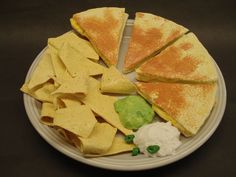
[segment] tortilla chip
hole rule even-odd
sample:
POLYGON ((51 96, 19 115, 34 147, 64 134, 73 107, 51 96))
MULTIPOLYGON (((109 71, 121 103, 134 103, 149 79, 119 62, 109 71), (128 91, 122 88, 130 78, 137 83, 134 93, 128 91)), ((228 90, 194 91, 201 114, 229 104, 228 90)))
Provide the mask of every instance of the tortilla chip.
POLYGON ((74 40, 69 41, 69 42, 74 49, 82 54, 87 58, 90 59, 95 62, 98 62, 99 58, 99 56, 94 49, 90 43, 90 42, 81 38, 80 39, 79 37, 80 41, 72 41, 74 40))
POLYGON ((58 50, 54 47, 51 45, 49 44, 47 45, 48 49, 52 52, 50 53, 54 53, 57 54, 58 52, 58 50))
POLYGON ((120 153, 132 151, 132 149, 136 146, 133 144, 129 144, 124 141, 124 137, 116 136, 113 141, 111 148, 106 152, 103 154, 96 155, 94 154, 84 154, 84 156, 89 157, 93 157, 106 156, 118 154, 120 153))
POLYGON ((69 108, 70 107, 77 107, 82 105, 82 104, 79 100, 78 98, 71 99, 63 98, 62 99, 63 103, 64 101, 65 106, 69 108))
POLYGON ((55 110, 56 110, 54 105, 52 103, 48 103, 44 102, 42 105, 41 113, 41 117, 40 122, 46 125, 52 126, 53 124, 53 119, 55 115, 55 110))
POLYGON ((49 45, 56 49, 57 51, 60 50, 60 49, 63 45, 64 42, 68 41, 69 37, 70 39, 74 37, 74 35, 72 33, 74 32, 70 31, 68 32, 67 32, 59 36, 52 38, 48 38, 48 45, 49 45))
POLYGON ((52 103, 53 101, 53 95, 52 97, 51 93, 54 92, 57 88, 54 84, 53 82, 46 82, 42 87, 34 91, 35 98, 40 101, 44 102, 48 102, 52 103))
POLYGON ((66 107, 64 103, 60 98, 61 95, 59 94, 55 94, 57 95, 53 95, 53 105, 55 106, 56 110, 59 109, 66 108, 66 107))
POLYGON ((48 40, 48 44, 54 47, 55 49, 60 50, 60 49, 63 45, 64 42, 69 42, 73 48, 83 54, 83 56, 90 59, 94 61, 98 61, 99 60, 99 56, 95 51, 93 47, 91 46, 90 42, 81 38, 76 34, 72 31, 70 31, 58 37, 54 38, 49 38, 48 40))
POLYGON ((77 51, 68 43, 64 43, 64 44, 60 51, 59 50, 59 55, 61 59, 62 60, 71 76, 74 77, 81 74, 81 73, 85 73, 85 72, 92 76, 93 75, 99 75, 103 73, 106 69, 105 67, 99 64, 93 62, 87 59, 81 52, 77 51))
POLYGON ((55 129, 60 133, 58 134, 62 135, 65 140, 71 144, 74 145, 73 139, 77 138, 78 137, 74 134, 62 128, 58 127, 55 129))
POLYGON ((74 107, 78 107, 82 105, 82 104, 77 96, 70 94, 62 94, 57 97, 57 101, 59 101, 59 104, 62 108, 62 105, 65 109, 65 107, 69 108, 74 107))
POLYGON ((85 96, 87 93, 87 84, 88 76, 86 75, 80 75, 78 76, 77 76, 68 80, 67 80, 63 83, 62 84, 59 88, 52 93, 52 94, 56 94, 60 93, 60 94, 64 93, 69 94, 75 94, 79 96, 85 96))
POLYGON ((80 101, 81 97, 77 96, 79 95, 73 94, 68 94, 62 93, 60 94, 54 94, 53 96, 54 100, 53 98, 53 103, 56 108, 56 109, 67 108, 74 107, 78 107, 82 105, 82 103, 80 101))
POLYGON ((72 79, 73 78, 67 71, 67 69, 64 73, 57 77, 54 77, 53 79, 55 82, 56 83, 60 86, 61 85, 65 82, 67 82, 67 81, 72 79))
POLYGON ((24 83, 20 89, 20 90, 26 94, 27 94, 36 99, 38 99, 35 95, 33 89, 29 89, 28 86, 28 82, 27 82, 25 83, 24 83))
POLYGON ((94 129, 91 134, 88 138, 79 138, 79 144, 77 143, 76 145, 80 150, 82 153, 87 154, 103 154, 107 152, 110 148, 112 145, 113 140, 115 136, 117 129, 113 127, 107 123, 96 123, 94 129))
POLYGON ((123 133, 126 135, 134 133, 131 131, 133 130, 129 130, 124 127, 121 123, 119 117, 114 108, 114 102, 118 99, 115 97, 104 95, 101 94, 98 89, 100 84, 100 82, 95 79, 90 77, 88 80, 88 93, 86 97, 80 100, 85 104, 88 105, 92 110, 106 121, 113 126, 117 128, 123 133))
POLYGON ((57 78, 60 77, 65 73, 66 69, 65 65, 63 63, 57 53, 51 53, 51 59, 53 68, 55 75, 57 78))
POLYGON ((107 70, 106 70, 102 76, 101 83, 101 90, 102 92, 113 93, 129 94, 135 92, 135 87, 133 83, 121 73, 115 68, 117 67, 112 66, 107 70))
POLYGON ((75 134, 81 137, 85 138, 89 136, 93 130, 94 127, 97 121, 95 117, 89 107, 85 105, 82 105, 79 107, 65 108, 57 110, 55 114, 54 121, 54 125, 58 126, 75 134))
POLYGON ((43 53, 43 55, 35 69, 32 74, 28 84, 28 88, 31 89, 42 84, 46 82, 51 78, 54 76, 54 72, 51 59, 51 51, 49 49, 45 49, 47 50, 43 53))
POLYGON ((108 152, 104 154, 105 156, 110 155, 112 155, 124 152, 132 151, 132 149, 136 146, 133 144, 129 144, 125 142, 123 137, 115 137, 115 138, 111 147, 108 152))
POLYGON ((54 83, 50 81, 49 81, 47 82, 42 85, 36 87, 32 89, 29 89, 28 84, 28 82, 24 83, 23 86, 19 89, 23 92, 27 94, 40 101, 45 102, 51 102, 52 104, 53 100, 53 96, 50 94, 58 88, 54 85, 54 83))

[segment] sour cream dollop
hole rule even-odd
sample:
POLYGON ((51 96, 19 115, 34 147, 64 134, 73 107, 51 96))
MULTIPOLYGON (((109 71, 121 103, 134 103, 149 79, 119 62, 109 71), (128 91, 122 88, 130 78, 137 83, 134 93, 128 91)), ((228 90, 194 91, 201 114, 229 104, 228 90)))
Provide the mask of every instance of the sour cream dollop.
POLYGON ((140 152, 141 152, 148 156, 156 157, 157 156, 165 156, 174 154, 176 149, 181 145, 181 142, 179 138, 180 137, 180 133, 176 127, 172 126, 170 122, 165 123, 163 122, 158 122, 154 123, 145 125, 140 128, 139 128, 137 132, 135 132, 135 137, 133 141, 135 145, 139 146, 140 152), (154 154, 150 154, 147 150, 147 146, 158 145, 160 148, 158 152, 154 154))

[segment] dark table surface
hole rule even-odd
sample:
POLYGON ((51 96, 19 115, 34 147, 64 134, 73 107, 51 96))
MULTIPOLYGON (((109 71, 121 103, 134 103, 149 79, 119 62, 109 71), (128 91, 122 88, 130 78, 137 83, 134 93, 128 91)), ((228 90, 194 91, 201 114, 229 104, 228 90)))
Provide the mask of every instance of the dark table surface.
POLYGON ((235 68, 236 60, 235 56, 236 48, 236 18, 235 5, 234 1, 201 0, 189 1, 185 0, 179 1, 172 1, 158 0, 146 1, 118 0, 95 1, 89 0, 85 1, 76 0, 23 0, 19 1, 8 0, 0 2, 0 55, 1 63, 0 76, 1 90, 0 103, 1 114, 0 127, 0 176, 32 177, 73 176, 91 176, 96 174, 98 176, 121 176, 125 175, 146 176, 172 176, 191 177, 219 176, 236 177, 236 140, 235 136, 236 124, 236 91, 235 68), (135 11, 143 11, 157 14, 172 20, 187 27, 196 34, 220 67, 226 81, 227 93, 227 105, 224 116, 217 130, 209 140, 195 152, 183 159, 172 164, 159 168, 145 171, 135 172, 120 172, 101 169, 89 166, 73 160, 57 151, 43 139, 39 135, 34 129, 26 115, 23 103, 22 94, 18 91, 24 81, 27 71, 38 53, 46 46, 47 38, 59 35, 71 29, 68 19, 70 18, 73 13, 96 7, 101 7, 103 6, 114 6, 125 7, 131 18, 134 18, 135 11))

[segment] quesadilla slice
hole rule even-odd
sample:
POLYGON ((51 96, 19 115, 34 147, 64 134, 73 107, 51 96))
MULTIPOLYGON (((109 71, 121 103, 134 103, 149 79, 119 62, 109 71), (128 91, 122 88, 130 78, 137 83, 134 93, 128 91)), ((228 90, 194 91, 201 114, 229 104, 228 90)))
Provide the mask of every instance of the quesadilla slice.
POLYGON ((103 60, 108 66, 115 65, 117 64, 120 45, 121 40, 128 15, 125 12, 125 8, 105 7, 102 8, 97 8, 74 14, 71 20, 70 19, 72 27, 82 35, 88 38, 103 60))
POLYGON ((135 87, 133 83, 126 77, 115 68, 117 67, 111 66, 110 68, 103 73, 101 80, 101 92, 112 93, 116 93, 127 94, 135 92, 135 87))
POLYGON ((174 40, 178 38, 188 31, 188 29, 184 27, 162 17, 147 13, 137 12, 135 19, 132 33, 131 38, 128 49, 125 59, 124 68, 124 72, 130 72, 132 71, 145 61, 156 54, 164 47, 174 40))
POLYGON ((217 74, 213 59, 201 43, 193 33, 188 33, 181 38, 176 41, 173 45, 169 46, 158 55, 147 61, 143 64, 136 70, 137 74, 136 79, 143 81, 160 81, 177 82, 204 83, 209 82, 213 82, 217 80, 217 74))
POLYGON ((152 104, 155 112, 162 118, 167 121, 171 121, 172 124, 181 131, 184 135, 188 137, 196 134, 201 127, 204 123, 210 114, 215 102, 217 87, 217 83, 201 84, 187 84, 171 83, 155 82, 151 83, 137 82, 136 84, 139 94, 141 95, 152 104))

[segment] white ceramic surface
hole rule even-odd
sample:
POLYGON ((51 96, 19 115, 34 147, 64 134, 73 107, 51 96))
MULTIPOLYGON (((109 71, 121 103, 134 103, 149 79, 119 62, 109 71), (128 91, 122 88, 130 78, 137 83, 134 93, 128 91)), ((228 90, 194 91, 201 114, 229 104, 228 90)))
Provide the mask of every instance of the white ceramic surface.
MULTIPOLYGON (((214 132, 218 126, 223 116, 226 104, 226 90, 224 80, 220 70, 215 63, 219 78, 218 83, 218 89, 216 101, 216 104, 209 117, 202 128, 200 130, 198 134, 190 138, 186 138, 181 136, 181 140, 183 143, 177 150, 175 155, 163 157, 153 158, 146 157, 143 155, 139 155, 134 157, 129 153, 117 155, 106 157, 90 158, 86 158, 82 156, 80 152, 74 147, 65 141, 61 135, 53 129, 41 124, 39 121, 40 117, 39 113, 41 108, 41 104, 37 101, 24 93, 24 103, 27 114, 32 124, 39 134, 50 144, 56 149, 66 155, 76 160, 86 164, 102 168, 116 170, 131 171, 148 169, 160 167, 174 162, 188 155, 197 149, 203 144, 207 141, 214 132)), ((125 30, 124 35, 121 46, 120 59, 119 58, 118 68, 121 69, 123 64, 124 58, 126 52, 132 29, 133 24, 133 20, 128 20, 125 30)), ((45 49, 36 57, 30 68, 26 77, 26 81, 29 79, 32 72, 35 68, 41 56, 45 49)), ((127 75, 132 80, 134 80, 134 73, 127 75)))

